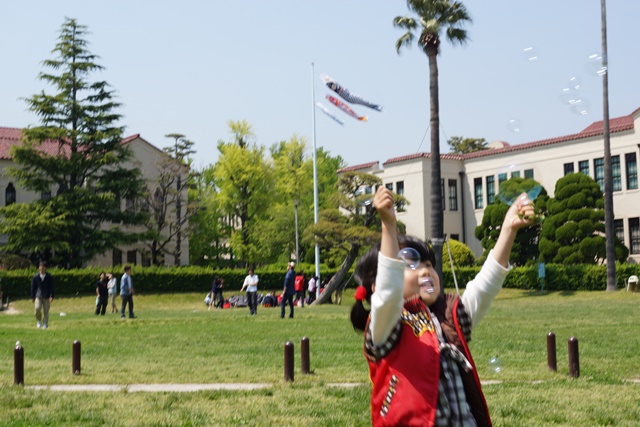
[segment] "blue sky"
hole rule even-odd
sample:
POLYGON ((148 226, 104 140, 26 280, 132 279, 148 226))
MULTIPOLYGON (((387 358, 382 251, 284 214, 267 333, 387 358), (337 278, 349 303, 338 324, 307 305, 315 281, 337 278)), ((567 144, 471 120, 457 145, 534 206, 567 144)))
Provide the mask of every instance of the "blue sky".
MULTIPOLYGON (((312 129, 312 92, 345 123, 342 127, 316 110, 316 142, 334 155, 341 155, 350 166, 429 150, 428 136, 421 145, 429 121, 428 68, 426 56, 414 47, 397 55, 393 43, 403 33, 391 25, 395 16, 408 14, 404 0, 326 0, 322 2, 294 0, 215 0, 151 1, 25 0, 1 3, 0 46, 3 62, 0 66, 0 127, 23 127, 39 123, 21 99, 48 88, 35 77, 42 70, 41 61, 49 59, 64 17, 72 17, 88 27, 90 47, 106 70, 93 76, 94 80, 107 80, 117 92, 127 136, 138 133, 158 147, 171 144, 164 134, 180 132, 195 142, 197 168, 217 161, 217 140, 229 140, 228 121, 246 119, 253 127, 258 143, 268 147, 295 134, 308 138, 311 150, 312 129), (331 106, 323 99, 328 92, 319 79, 320 73, 328 74, 353 92, 385 107, 382 113, 356 105, 351 108, 370 119, 360 123, 331 106)), ((448 152, 446 140, 452 136, 479 137, 517 144, 574 133, 602 118, 602 87, 588 56, 601 53, 600 0, 468 0, 464 2, 473 20, 467 28, 471 40, 464 46, 442 45, 439 58, 440 86, 441 151, 448 152), (578 95, 588 106, 584 115, 573 112, 560 96, 574 76, 581 83, 578 95)), ((635 30, 640 19, 640 1, 607 0, 610 110, 611 118, 629 114, 640 106, 639 59, 635 30)))

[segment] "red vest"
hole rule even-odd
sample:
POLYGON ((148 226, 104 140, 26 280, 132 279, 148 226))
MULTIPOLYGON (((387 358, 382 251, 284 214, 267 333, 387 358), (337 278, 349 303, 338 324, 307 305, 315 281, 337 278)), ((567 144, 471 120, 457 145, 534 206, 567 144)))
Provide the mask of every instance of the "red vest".
MULTIPOLYGON (((367 357, 372 385, 371 408, 373 426, 433 426, 436 414, 440 365, 439 342, 427 311, 413 312, 413 321, 403 320, 399 340, 393 349, 384 357, 377 361, 367 357)), ((454 315, 448 317, 455 328, 448 329, 457 335, 458 346, 473 366, 473 372, 465 378, 464 370, 460 370, 468 400, 478 426, 491 426, 491 424, 475 367, 457 319, 458 298, 447 298, 447 303, 452 302, 447 307, 447 312, 454 315)))

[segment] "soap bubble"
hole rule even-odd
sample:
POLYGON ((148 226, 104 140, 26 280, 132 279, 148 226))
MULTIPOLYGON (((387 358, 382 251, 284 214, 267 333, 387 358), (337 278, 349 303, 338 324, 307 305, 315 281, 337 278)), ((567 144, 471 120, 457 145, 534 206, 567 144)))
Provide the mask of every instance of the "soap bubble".
POLYGON ((356 190, 354 194, 356 202, 361 206, 370 206, 373 201, 373 195, 371 187, 365 186, 361 186, 356 190))
POLYGON ((507 129, 511 131, 511 132, 518 133, 522 130, 522 125, 520 120, 516 118, 513 118, 508 121, 507 125, 507 129))
POLYGON ((525 58, 528 62, 534 62, 538 60, 539 59, 536 47, 530 46, 523 49, 523 53, 525 58))
POLYGON ((498 177, 499 189, 497 198, 508 205, 512 205, 517 200, 523 197, 523 193, 526 193, 525 198, 533 202, 542 190, 542 186, 536 179, 538 175, 537 169, 533 164, 526 162, 519 162, 518 158, 503 164, 498 170, 498 177), (512 178, 524 178, 521 182, 508 181, 512 178))
POLYGON ((561 93, 560 98, 562 102, 570 106, 575 104, 581 102, 582 98, 582 91, 581 93, 582 85, 581 81, 578 77, 574 76, 570 77, 569 81, 562 90, 561 93))
POLYGON ((599 53, 592 53, 588 58, 587 67, 587 72, 591 75, 599 76, 603 76, 607 71, 607 67, 603 63, 603 56, 599 53))
POLYGON ((500 358, 496 356, 493 356, 489 361, 489 366, 492 371, 496 373, 498 373, 502 371, 503 370, 502 366, 502 362, 500 358))
POLYGON ((399 251, 397 256, 404 261, 407 267, 413 270, 417 268, 421 261, 420 253, 415 249, 410 247, 406 247, 399 251))

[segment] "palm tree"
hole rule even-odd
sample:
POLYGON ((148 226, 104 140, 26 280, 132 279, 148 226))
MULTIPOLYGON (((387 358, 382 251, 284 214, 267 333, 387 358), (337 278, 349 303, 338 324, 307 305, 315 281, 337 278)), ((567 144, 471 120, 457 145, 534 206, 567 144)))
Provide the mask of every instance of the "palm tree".
POLYGON ((459 1, 452 2, 448 0, 407 0, 408 9, 416 16, 398 16, 393 21, 394 26, 407 31, 396 42, 396 49, 399 54, 402 47, 411 47, 418 34, 417 43, 427 56, 429 64, 430 100, 431 174, 431 192, 430 196, 431 216, 431 235, 436 257, 438 275, 442 282, 442 248, 444 235, 441 184, 441 173, 439 139, 439 97, 437 56, 441 42, 442 31, 451 43, 463 44, 468 40, 467 33, 462 26, 471 20, 464 5, 459 1))

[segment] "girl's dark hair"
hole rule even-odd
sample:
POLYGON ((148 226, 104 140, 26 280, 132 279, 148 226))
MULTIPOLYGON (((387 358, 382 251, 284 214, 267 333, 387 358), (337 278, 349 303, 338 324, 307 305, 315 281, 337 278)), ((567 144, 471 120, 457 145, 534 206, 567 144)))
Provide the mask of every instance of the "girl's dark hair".
MULTIPOLYGON (((380 244, 376 244, 365 254, 358 260, 355 269, 355 276, 357 283, 365 288, 366 292, 366 300, 370 305, 372 292, 372 286, 375 282, 378 264, 378 255, 380 244)), ((422 262, 429 261, 435 268, 435 254, 431 246, 425 242, 413 236, 398 235, 398 241, 400 248, 410 247, 418 251, 422 262)), ((364 307, 363 301, 356 300, 352 307, 350 316, 352 324, 355 330, 361 331, 365 330, 370 311, 364 307)))

